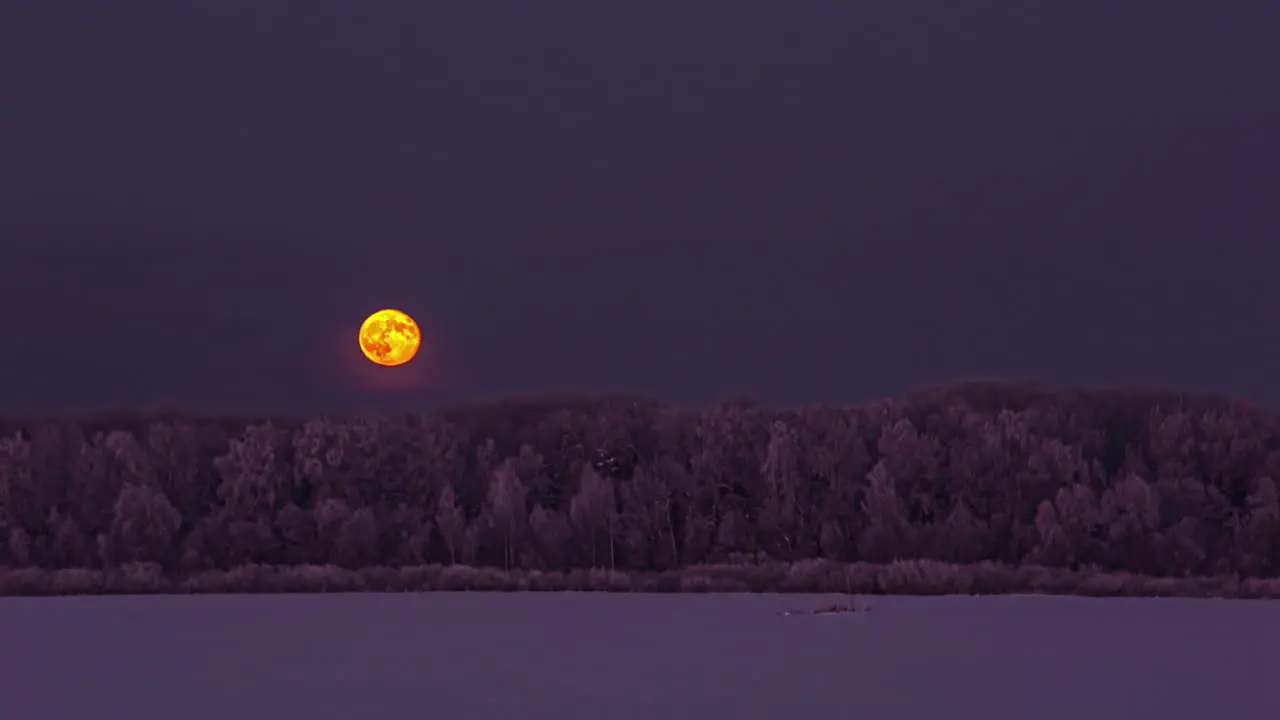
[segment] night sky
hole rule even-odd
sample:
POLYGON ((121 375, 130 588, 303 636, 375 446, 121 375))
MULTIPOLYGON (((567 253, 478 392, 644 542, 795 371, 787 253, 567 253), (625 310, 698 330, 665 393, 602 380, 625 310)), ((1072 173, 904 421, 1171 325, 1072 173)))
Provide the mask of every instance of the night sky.
POLYGON ((532 1, 10 0, 0 5, 0 374, 6 414, 173 403, 199 411, 282 412, 425 409, 517 392, 625 390, 687 405, 745 393, 769 405, 867 400, 958 377, 1026 376, 1056 384, 1173 386, 1280 402, 1280 3, 1274 0, 880 1, 532 1), (430 329, 431 347, 404 374, 380 375, 358 358, 355 333, 365 314, 388 305, 408 311, 430 329))

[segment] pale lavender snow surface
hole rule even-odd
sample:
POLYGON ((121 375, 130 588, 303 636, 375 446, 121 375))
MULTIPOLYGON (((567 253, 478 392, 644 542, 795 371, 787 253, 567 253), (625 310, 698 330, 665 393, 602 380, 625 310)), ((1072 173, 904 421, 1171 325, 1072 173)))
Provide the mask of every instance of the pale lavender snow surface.
POLYGON ((1280 602, 1198 600, 1104 600, 1026 597, 873 599, 870 614, 824 617, 778 617, 777 611, 829 603, 831 598, 758 595, 665 596, 560 594, 385 594, 381 595, 131 597, 0 599, 0 716, 6 720, 194 720, 432 718, 550 720, 871 718, 974 720, 1275 718, 1274 688, 1280 674, 1280 602))

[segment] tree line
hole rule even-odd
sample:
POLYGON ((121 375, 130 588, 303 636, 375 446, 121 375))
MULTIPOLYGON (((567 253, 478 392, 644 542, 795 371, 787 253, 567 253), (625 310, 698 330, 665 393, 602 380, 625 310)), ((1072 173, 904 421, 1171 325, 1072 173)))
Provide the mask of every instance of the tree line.
POLYGON ((518 398, 418 415, 365 415, 304 418, 228 418, 189 416, 174 410, 6 420, 0 426, 0 568, 53 570, 76 568, 107 570, 141 562, 178 576, 248 566, 416 567, 439 564, 535 571, 605 570, 659 572, 715 563, 829 561, 879 564, 907 560, 1097 569, 1171 578, 1216 575, 1262 578, 1280 576, 1280 415, 1236 401, 1164 391, 1055 389, 1027 383, 983 382, 946 385, 858 406, 766 409, 738 399, 691 411, 629 396, 518 398))

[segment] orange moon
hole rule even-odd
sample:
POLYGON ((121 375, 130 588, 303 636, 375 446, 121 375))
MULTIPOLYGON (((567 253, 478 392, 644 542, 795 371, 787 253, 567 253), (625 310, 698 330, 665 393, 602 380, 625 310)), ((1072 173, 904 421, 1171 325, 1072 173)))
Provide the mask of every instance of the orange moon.
POLYGON ((359 343, 362 353, 371 361, 379 365, 391 367, 405 364, 415 357, 421 345, 421 331, 414 319, 405 313, 394 309, 382 309, 369 316, 362 324, 359 334, 359 343))

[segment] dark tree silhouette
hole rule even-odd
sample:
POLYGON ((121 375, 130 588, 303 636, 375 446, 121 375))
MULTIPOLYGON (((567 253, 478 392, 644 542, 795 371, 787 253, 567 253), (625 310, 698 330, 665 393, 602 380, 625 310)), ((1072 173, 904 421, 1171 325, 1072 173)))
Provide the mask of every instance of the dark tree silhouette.
POLYGON ((238 419, 122 412, 0 423, 0 569, 119 571, 134 578, 174 577, 255 567, 406 568, 458 563, 517 572, 672 572, 711 563, 888 563, 910 561, 1048 567, 1071 573, 1086 568, 1166 578, 1214 575, 1253 578, 1280 577, 1280 415, 1241 403, 1169 392, 1060 390, 1023 383, 979 382, 941 386, 862 406, 769 410, 735 399, 695 412, 624 396, 523 398, 417 416, 238 419))

